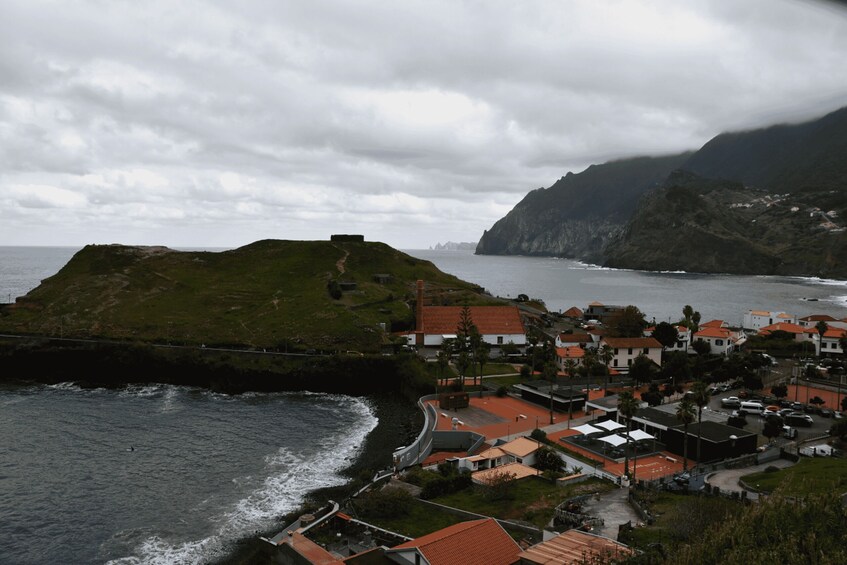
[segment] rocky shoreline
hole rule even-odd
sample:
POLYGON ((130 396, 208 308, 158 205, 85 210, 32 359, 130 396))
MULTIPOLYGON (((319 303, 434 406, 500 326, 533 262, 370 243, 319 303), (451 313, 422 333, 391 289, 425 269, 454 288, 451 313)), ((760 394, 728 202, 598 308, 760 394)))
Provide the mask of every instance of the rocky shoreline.
POLYGON ((270 545, 258 538, 274 536, 289 523, 304 513, 322 507, 328 500, 343 501, 369 480, 377 470, 383 469, 390 465, 393 450, 400 445, 405 445, 418 434, 423 423, 423 417, 415 403, 398 394, 368 395, 367 400, 372 406, 379 423, 368 435, 357 458, 343 473, 349 479, 345 485, 321 489, 308 493, 303 505, 295 511, 280 517, 276 525, 254 535, 231 542, 231 552, 215 563, 219 565, 250 565, 268 562, 270 545))

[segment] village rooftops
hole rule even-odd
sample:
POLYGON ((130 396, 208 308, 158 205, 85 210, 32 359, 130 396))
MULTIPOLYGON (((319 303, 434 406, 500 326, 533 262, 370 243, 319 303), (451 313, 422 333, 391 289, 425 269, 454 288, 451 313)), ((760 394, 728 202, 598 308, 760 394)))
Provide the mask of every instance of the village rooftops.
POLYGON ((531 476, 537 476, 541 471, 520 463, 514 462, 503 465, 478 471, 472 473, 472 480, 480 484, 486 484, 493 479, 499 478, 505 474, 513 475, 515 480, 522 479, 531 476))
POLYGON ((574 333, 570 334, 566 333, 561 333, 563 334, 559 334, 559 340, 563 343, 591 343, 592 341, 591 335, 587 333, 582 333, 578 334, 574 333))
POLYGON ((811 315, 800 318, 800 321, 807 322, 817 322, 822 321, 827 322, 838 321, 837 319, 827 314, 814 314, 816 315, 811 315))
POLYGON ((556 353, 558 357, 565 359, 571 358, 572 359, 582 359, 585 355, 585 350, 580 347, 576 346, 570 347, 564 347, 556 349, 556 353))
POLYGON ((759 331, 759 335, 768 335, 773 332, 778 331, 794 334, 803 334, 808 333, 817 334, 817 329, 813 327, 809 328, 796 324, 784 322, 780 322, 763 327, 759 331))
POLYGON ((721 338, 728 338, 732 337, 734 332, 726 328, 722 327, 713 327, 705 327, 695 333, 695 337, 702 338, 702 337, 721 338))
POLYGON ((722 320, 711 320, 700 325, 700 328, 727 328, 728 324, 722 320))
POLYGON ((520 437, 498 446, 501 449, 510 455, 517 457, 525 457, 538 450, 541 445, 538 441, 524 437, 520 437))

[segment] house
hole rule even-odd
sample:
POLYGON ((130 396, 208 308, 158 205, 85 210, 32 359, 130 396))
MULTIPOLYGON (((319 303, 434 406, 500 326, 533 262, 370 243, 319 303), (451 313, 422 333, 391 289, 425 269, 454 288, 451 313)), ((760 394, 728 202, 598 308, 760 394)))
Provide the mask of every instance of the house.
POLYGON ((568 318, 575 320, 583 320, 584 313, 579 307, 574 306, 562 312, 562 316, 568 318))
POLYGON ((459 563, 466 565, 511 565, 518 562, 518 556, 521 552, 521 548, 503 528, 492 518, 482 519, 459 523, 407 542, 386 550, 385 557, 396 563, 422 565, 453 565, 459 563))
POLYGON ((589 304, 585 310, 582 318, 586 321, 590 321, 595 320, 601 323, 606 324, 624 311, 624 307, 616 305, 605 305, 596 301, 589 304))
POLYGON ((525 437, 519 437, 506 443, 497 446, 502 450, 515 462, 527 465, 534 465, 536 461, 536 455, 538 450, 543 444, 533 439, 525 437))
POLYGON ((637 356, 643 355, 652 361, 657 365, 661 366, 662 345, 658 341, 651 337, 621 338, 607 337, 603 336, 600 341, 600 347, 607 345, 612 348, 614 355, 608 367, 615 369, 620 373, 629 373, 629 368, 637 356))
POLYGON ((583 348, 594 345, 594 340, 591 334, 587 333, 561 333, 556 336, 555 341, 555 348, 567 347, 576 346, 583 348))
POLYGON ((742 346, 746 341, 746 337, 742 332, 731 330, 725 322, 718 320, 714 320, 701 326, 701 329, 694 334, 694 341, 703 341, 709 345, 709 353, 717 355, 728 355, 742 346))
POLYGON ((847 339, 847 329, 839 328, 829 328, 824 334, 818 353, 818 355, 831 355, 836 354, 843 355, 845 352, 842 346, 842 340, 847 339))
POLYGON ((816 314, 802 317, 797 320, 797 324, 805 328, 813 328, 821 321, 829 325, 833 322, 838 322, 838 320, 831 316, 826 314, 816 314))
POLYGON ((747 330, 757 331, 766 326, 781 322, 797 324, 796 317, 785 312, 775 312, 759 310, 749 310, 743 317, 742 327, 747 330))
POLYGON ((519 565, 580 565, 588 563, 599 563, 622 562, 629 557, 635 555, 635 550, 621 543, 605 537, 575 529, 571 529, 550 539, 531 546, 519 554, 519 565))
POLYGON ((818 330, 814 327, 804 327, 797 324, 787 323, 777 323, 761 328, 758 333, 760 336, 768 336, 777 331, 786 333, 791 335, 794 341, 801 343, 810 343, 812 348, 817 352, 819 348, 819 337, 818 330))
POLYGON ((473 472, 490 469, 502 466, 514 461, 510 459, 508 454, 499 447, 492 447, 477 454, 469 457, 460 458, 458 461, 458 468, 468 470, 473 472))
MULTIPOLYGON (((689 352, 691 341, 691 337, 692 333, 690 329, 682 325, 674 326, 677 332, 677 340, 675 344, 670 347, 665 347, 664 351, 669 352, 677 351, 682 352, 689 352)), ((652 337, 652 334, 655 329, 655 326, 650 326, 643 331, 643 335, 646 337, 652 337)))
POLYGON ((514 480, 519 480, 527 477, 541 475, 540 471, 524 464, 514 462, 495 468, 482 470, 473 472, 471 478, 474 483, 482 485, 488 485, 491 481, 499 478, 506 474, 511 475, 514 480))
POLYGON ((573 346, 569 347, 556 347, 556 359, 559 370, 564 372, 567 371, 567 363, 569 360, 574 362, 575 367, 582 365, 585 354, 585 350, 581 347, 577 346, 573 346))
MULTIPOLYGON (((424 306, 424 285, 423 281, 417 281, 416 330, 407 334, 408 345, 439 347, 445 339, 455 338, 463 306, 424 306)), ((516 306, 469 306, 471 321, 476 327, 485 343, 496 346, 512 343, 519 346, 526 345, 526 332, 520 311, 516 306)))

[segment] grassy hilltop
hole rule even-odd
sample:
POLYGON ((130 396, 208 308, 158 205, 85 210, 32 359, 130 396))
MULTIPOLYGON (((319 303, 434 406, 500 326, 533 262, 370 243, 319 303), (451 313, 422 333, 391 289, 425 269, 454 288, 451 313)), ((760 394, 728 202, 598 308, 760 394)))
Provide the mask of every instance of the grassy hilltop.
POLYGON ((12 305, 0 311, 0 332, 69 337, 96 337, 159 343, 228 345, 295 350, 311 348, 340 350, 375 351, 390 338, 390 331, 412 327, 414 320, 415 280, 422 279, 427 282, 427 300, 436 303, 485 303, 494 300, 481 294, 482 289, 438 270, 432 263, 411 257, 382 243, 366 242, 294 241, 264 240, 226 252, 181 252, 162 247, 137 247, 117 245, 89 245, 77 253, 58 273, 12 305), (331 296, 332 282, 356 282, 356 290, 345 290, 338 299, 331 296), (376 281, 376 274, 390 275, 388 280, 376 281))

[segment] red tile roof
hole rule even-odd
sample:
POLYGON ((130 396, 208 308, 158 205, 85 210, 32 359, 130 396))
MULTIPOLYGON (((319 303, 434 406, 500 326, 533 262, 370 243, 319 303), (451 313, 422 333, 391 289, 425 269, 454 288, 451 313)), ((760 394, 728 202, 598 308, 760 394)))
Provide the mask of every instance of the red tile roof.
POLYGON ((818 314, 816 315, 811 315, 800 318, 801 321, 812 322, 824 321, 827 322, 834 321, 838 321, 833 317, 826 314, 818 314))
POLYGON ((702 328, 720 328, 725 327, 726 324, 727 323, 721 320, 711 320, 711 321, 704 323, 699 326, 702 328))
MULTIPOLYGON (((525 332, 518 307, 513 306, 469 306, 472 321, 482 335, 501 334, 524 334, 525 332)), ((462 306, 429 306, 423 308, 423 325, 422 329, 427 334, 456 334, 460 319, 462 306)))
POLYGON ((571 347, 556 348, 556 353, 558 357, 566 359, 570 358, 573 359, 579 359, 584 357, 585 353, 583 348, 576 346, 571 347))
POLYGON ((840 339, 843 336, 847 336, 847 329, 840 328, 834 327, 836 328, 830 328, 824 333, 824 337, 829 338, 836 338, 840 339))
POLYGON ((604 337, 603 341, 611 347, 616 348, 662 348, 662 345, 655 338, 649 337, 620 338, 612 337, 604 337))
POLYGON ((695 333, 695 337, 729 338, 732 337, 733 332, 725 328, 717 327, 706 327, 695 333))
POLYGON ((571 318, 575 318, 580 319, 583 317, 583 313, 582 309, 578 308, 579 307, 574 306, 563 312, 563 316, 571 318))
POLYGON ((386 553, 392 553, 406 549, 417 549, 431 565, 452 565, 458 563, 469 565, 511 565, 517 562, 521 549, 517 544, 494 519, 489 518, 459 523, 396 546, 386 553))
POLYGON ((814 328, 806 328, 796 324, 781 322, 762 327, 759 331, 759 335, 767 335, 775 331, 781 331, 793 334, 816 333, 818 331, 814 328))
POLYGON ((573 334, 566 334, 562 333, 564 334, 559 334, 559 340, 564 343, 590 343, 593 341, 591 336, 587 333, 573 334))

